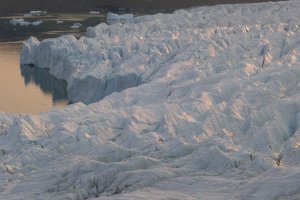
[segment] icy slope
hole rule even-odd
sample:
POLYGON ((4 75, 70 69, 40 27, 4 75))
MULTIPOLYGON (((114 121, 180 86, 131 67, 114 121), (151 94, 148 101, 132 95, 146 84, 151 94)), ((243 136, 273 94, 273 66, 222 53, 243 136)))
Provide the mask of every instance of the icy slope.
POLYGON ((101 24, 88 30, 87 36, 79 39, 69 36, 41 41, 31 38, 25 43, 21 58, 22 63, 38 65, 43 68, 49 68, 51 73, 68 81, 71 101, 96 102, 89 105, 77 103, 60 110, 56 110, 36 116, 0 114, 0 199, 199 199, 300 199, 300 128, 300 32, 299 28, 300 6, 299 0, 290 2, 232 5, 197 8, 187 11, 180 10, 171 15, 156 15, 128 19, 127 23, 101 24))

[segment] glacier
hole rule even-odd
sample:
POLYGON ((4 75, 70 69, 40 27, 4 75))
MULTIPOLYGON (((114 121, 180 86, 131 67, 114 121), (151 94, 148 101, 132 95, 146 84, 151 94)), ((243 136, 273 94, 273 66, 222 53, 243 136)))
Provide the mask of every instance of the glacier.
POLYGON ((186 10, 178 10, 171 14, 159 14, 139 17, 110 15, 114 22, 109 25, 103 23, 87 29, 87 35, 78 39, 70 35, 40 41, 33 37, 24 42, 20 60, 22 64, 34 65, 47 69, 56 77, 67 81, 69 99, 74 103, 63 109, 56 109, 36 115, 0 113, 0 199, 94 199, 191 199, 237 199, 300 199, 300 111, 300 32, 299 28, 300 2, 296 0, 283 2, 273 2, 250 4, 219 5, 210 7, 199 7, 186 10))

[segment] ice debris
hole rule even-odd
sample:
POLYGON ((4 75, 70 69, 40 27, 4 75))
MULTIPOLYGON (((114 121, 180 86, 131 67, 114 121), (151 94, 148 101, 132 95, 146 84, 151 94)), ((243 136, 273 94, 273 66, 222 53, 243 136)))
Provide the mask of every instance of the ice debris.
POLYGON ((32 22, 26 21, 22 18, 15 18, 13 20, 12 18, 9 22, 11 25, 15 26, 19 25, 20 26, 27 26, 31 25, 36 26, 40 25, 44 22, 41 20, 40 20, 32 22))
POLYGON ((96 14, 100 14, 100 12, 98 11, 90 11, 89 14, 93 14, 91 15, 96 14))
POLYGON ((29 26, 31 23, 27 21, 26 21, 22 18, 16 18, 12 19, 8 22, 12 25, 15 26, 19 25, 20 26, 29 26))
POLYGON ((59 24, 63 24, 65 22, 62 20, 56 20, 56 23, 59 24))
POLYGON ((71 26, 70 27, 70 28, 75 29, 77 29, 81 27, 83 25, 80 23, 75 23, 71 26))
POLYGON ((31 25, 36 26, 40 25, 44 22, 41 20, 37 20, 39 21, 35 21, 31 23, 31 25))

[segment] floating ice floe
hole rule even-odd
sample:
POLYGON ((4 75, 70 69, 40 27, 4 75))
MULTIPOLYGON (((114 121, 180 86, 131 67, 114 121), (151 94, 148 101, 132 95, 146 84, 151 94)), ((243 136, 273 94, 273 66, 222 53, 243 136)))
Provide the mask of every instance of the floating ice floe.
POLYGON ((61 20, 56 20, 56 23, 59 24, 63 24, 65 22, 61 20))
POLYGON ((24 17, 29 17, 36 16, 47 15, 48 14, 47 11, 31 11, 28 13, 24 14, 24 17))
POLYGON ((299 1, 286 1, 251 4, 222 5, 181 10, 169 14, 135 17, 129 22, 98 25, 87 29, 87 35, 78 39, 71 35, 40 41, 32 37, 24 43, 20 60, 22 64, 33 64, 48 69, 51 74, 68 82, 68 95, 73 104, 63 109, 57 109, 37 115, 20 115, 0 113, 0 199, 84 199, 103 200, 120 199, 229 199, 240 200, 299 199, 300 171, 300 54, 299 1))
POLYGON ((89 14, 100 14, 100 12, 98 11, 90 11, 89 14))
POLYGON ((35 21, 31 23, 31 25, 36 26, 40 25, 45 22, 41 21, 43 20, 37 20, 39 21, 35 21))
POLYGON ((83 25, 80 23, 75 23, 71 26, 70 27, 70 28, 74 29, 78 29, 83 25))
POLYGON ((23 15, 25 16, 23 17, 32 17, 32 15, 27 13, 23 15))
POLYGON ((47 14, 47 11, 30 11, 29 15, 30 14, 34 16, 38 16, 47 14))
POLYGON ((27 26, 31 24, 30 22, 26 21, 22 18, 16 18, 12 19, 8 22, 12 25, 15 26, 19 25, 20 26, 27 26))
POLYGON ((134 15, 132 14, 123 14, 121 15, 109 12, 107 14, 107 20, 109 23, 112 22, 120 21, 124 22, 128 22, 133 20, 134 19, 134 15))
POLYGON ((41 20, 36 21, 32 22, 27 21, 22 18, 17 18, 19 19, 12 19, 8 22, 12 25, 15 26, 19 25, 20 26, 28 26, 30 25, 37 26, 43 23, 43 21, 41 20))

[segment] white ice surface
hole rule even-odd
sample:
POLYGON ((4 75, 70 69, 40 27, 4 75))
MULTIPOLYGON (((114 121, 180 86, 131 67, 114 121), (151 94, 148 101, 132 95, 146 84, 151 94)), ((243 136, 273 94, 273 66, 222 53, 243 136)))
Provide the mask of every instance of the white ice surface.
POLYGON ((41 21, 43 20, 37 20, 39 21, 35 21, 31 23, 31 25, 36 26, 40 25, 45 22, 41 21))
POLYGON ((89 14, 100 14, 100 12, 98 11, 90 11, 89 14))
POLYGON ((29 13, 27 13, 23 15, 25 16, 23 17, 32 17, 33 15, 29 13))
POLYGON ((87 36, 79 39, 69 36, 39 41, 32 37, 24 45, 20 63, 34 64, 42 68, 49 68, 51 74, 68 81, 68 90, 72 101, 81 101, 92 104, 75 103, 63 109, 57 109, 38 115, 13 115, 5 113, 0 113, 0 198, 6 199, 177 199, 203 200, 226 199, 244 200, 300 199, 300 32, 299 28, 300 6, 299 1, 219 6, 195 8, 188 11, 180 10, 172 14, 161 14, 134 18, 126 23, 102 24, 88 29, 87 36))
POLYGON ((70 27, 70 28, 75 29, 77 29, 81 27, 83 25, 80 23, 75 23, 71 26, 70 27))
POLYGON ((31 24, 30 22, 26 21, 22 18, 16 18, 12 19, 8 22, 12 25, 15 26, 19 25, 20 26, 27 26, 31 24))
POLYGON ((132 14, 125 14, 119 15, 114 13, 108 12, 107 15, 107 19, 108 23, 112 22, 121 21, 125 22, 129 22, 134 19, 134 15, 132 14))
POLYGON ((31 11, 28 13, 24 14, 24 17, 29 17, 36 16, 47 15, 48 14, 47 11, 31 11))
POLYGON ((62 20, 56 20, 56 23, 59 24, 63 24, 65 22, 62 20))
POLYGON ((47 11, 30 11, 29 14, 33 16, 38 16, 47 14, 47 11))
POLYGON ((21 18, 14 18, 10 20, 9 23, 14 26, 18 26, 16 25, 23 26, 27 26, 31 25, 36 26, 40 25, 44 22, 41 20, 35 21, 33 22, 25 21, 25 19, 21 18))

